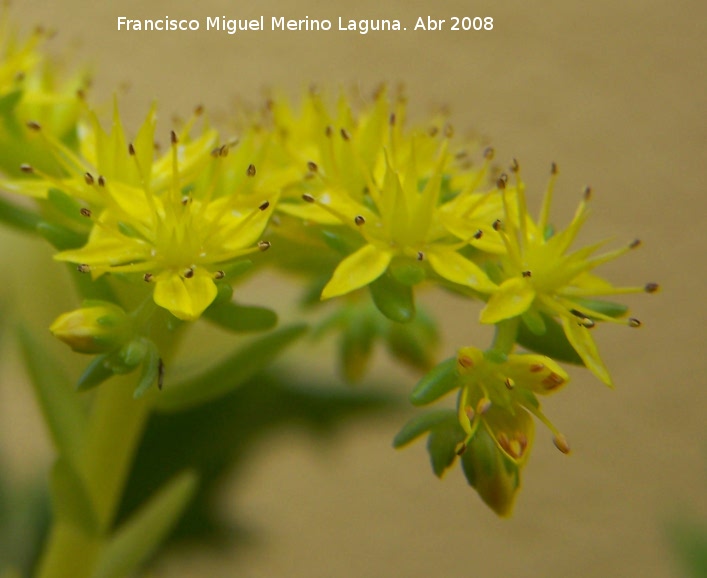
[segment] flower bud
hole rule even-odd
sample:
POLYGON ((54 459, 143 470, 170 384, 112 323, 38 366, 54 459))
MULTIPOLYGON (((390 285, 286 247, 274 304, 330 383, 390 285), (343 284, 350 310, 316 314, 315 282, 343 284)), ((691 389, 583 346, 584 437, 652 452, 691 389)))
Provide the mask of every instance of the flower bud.
POLYGON ((127 314, 117 305, 107 302, 96 301, 87 303, 85 307, 60 315, 49 328, 52 334, 68 345, 76 352, 89 354, 106 353, 114 350, 121 346, 129 339, 131 332, 131 323, 127 314))

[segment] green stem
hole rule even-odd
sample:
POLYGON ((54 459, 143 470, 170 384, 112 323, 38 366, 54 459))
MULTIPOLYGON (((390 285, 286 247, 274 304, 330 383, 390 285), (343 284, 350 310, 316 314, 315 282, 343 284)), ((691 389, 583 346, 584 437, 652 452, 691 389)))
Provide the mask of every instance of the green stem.
POLYGON ((495 327, 495 334, 493 344, 491 350, 493 354, 505 356, 511 353, 517 339, 520 317, 515 317, 497 323, 495 327))

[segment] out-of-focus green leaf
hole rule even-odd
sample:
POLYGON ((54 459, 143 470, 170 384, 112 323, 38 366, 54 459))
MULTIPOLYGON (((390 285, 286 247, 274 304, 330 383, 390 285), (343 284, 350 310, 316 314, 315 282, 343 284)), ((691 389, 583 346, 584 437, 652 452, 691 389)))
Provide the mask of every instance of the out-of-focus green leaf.
POLYGON ((415 305, 412 287, 403 284, 394 279, 390 274, 386 273, 369 285, 372 298, 377 308, 388 318, 399 323, 406 323, 412 321, 415 316, 415 305))
POLYGON ((145 345, 145 350, 141 375, 133 395, 135 399, 142 397, 157 381, 160 386, 159 382, 161 378, 162 364, 158 350, 155 344, 151 341, 144 339, 140 342, 145 345))
POLYGON ((77 383, 77 390, 82 391, 86 391, 99 385, 114 375, 114 373, 107 362, 108 354, 102 354, 94 357, 88 365, 80 377, 77 383))
POLYGON ((437 477, 441 477, 447 469, 453 465, 457 457, 457 446, 465 439, 465 433, 459 424, 455 415, 453 419, 449 419, 434 426, 430 431, 427 443, 427 448, 430 458, 433 471, 437 477))
POLYGON ((518 333, 517 342, 525 348, 547 356, 558 361, 580 365, 584 365, 581 359, 567 339, 561 326, 553 319, 541 313, 546 329, 544 335, 536 335, 529 329, 525 323, 525 319, 518 326, 518 333))
POLYGON ((346 325, 342 328, 341 347, 341 364, 344 376, 349 382, 355 382, 361 379, 364 375, 373 350, 374 341, 376 337, 378 329, 373 318, 365 314, 348 316, 346 325))
POLYGON ((687 518, 671 522, 667 528, 668 536, 686 577, 693 578, 704 578, 707 574, 707 525, 687 518))
POLYGON ((17 205, 7 200, 2 196, 0 196, 0 222, 26 233, 34 233, 38 224, 41 219, 38 214, 30 209, 17 205))
POLYGON ((98 522, 87 489, 80 476, 66 459, 59 457, 52 468, 50 482, 53 512, 56 519, 62 522, 73 526, 89 535, 94 535, 98 527, 98 522))
POLYGON ((12 113, 19 102, 22 98, 23 92, 20 88, 2 95, 0 98, 0 115, 4 116, 12 113))
POLYGON ((174 385, 167 389, 157 398, 156 405, 158 411, 180 411, 215 399, 226 394, 269 365, 278 357, 281 352, 307 331, 307 325, 297 324, 280 329, 253 341, 235 351, 216 367, 188 381, 174 385))
POLYGON ((132 574, 152 556, 157 548, 163 542, 182 514, 197 488, 197 475, 191 471, 185 471, 167 484, 118 529, 101 553, 97 567, 92 578, 120 578, 132 574))
POLYGON ((400 448, 410 443, 414 440, 438 425, 445 422, 456 421, 456 412, 451 409, 437 409, 418 414, 407 422, 394 438, 393 443, 393 447, 400 448))
POLYGON ((60 367, 52 358, 39 341, 33 338, 24 326, 20 326, 18 333, 25 364, 33 385, 36 397, 53 442, 60 456, 66 457, 74 467, 78 465, 87 429, 87 416, 80 401, 60 367))
POLYGON ((36 232, 52 245, 56 249, 61 251, 81 247, 86 243, 87 237, 85 233, 81 233, 69 228, 57 224, 41 221, 36 224, 36 232))
POLYGON ((245 306, 239 305, 230 301, 215 304, 204 311, 204 317, 211 322, 227 330, 235 332, 241 332, 264 331, 274 328, 277 324, 278 318, 276 313, 270 309, 256 306, 245 306))
POLYGON ((413 404, 419 406, 428 404, 436 400, 445 395, 459 386, 459 377, 457 373, 457 360, 455 356, 444 361, 435 367, 416 384, 409 398, 413 404))

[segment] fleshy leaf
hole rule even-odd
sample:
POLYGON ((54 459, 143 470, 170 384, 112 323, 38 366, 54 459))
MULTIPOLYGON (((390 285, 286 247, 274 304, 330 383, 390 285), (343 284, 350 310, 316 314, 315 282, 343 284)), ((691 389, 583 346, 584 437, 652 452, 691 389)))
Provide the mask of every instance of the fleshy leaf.
POLYGON ((457 419, 451 419, 438 424, 431 429, 427 444, 427 448, 430 458, 433 471, 437 477, 442 477, 445 471, 452 466, 457 457, 457 447, 465 439, 465 432, 459 424, 457 419))
POLYGON ((415 307, 413 291, 412 287, 403 284, 397 281, 389 274, 385 274, 369 285, 372 298, 376 306, 381 313, 393 321, 400 323, 409 323, 415 316, 415 307))
POLYGON ((399 448, 403 447, 441 423, 454 421, 455 423, 457 419, 455 410, 450 409, 438 409, 425 412, 415 416, 407 422, 394 438, 392 447, 399 448))
POLYGON ((278 318, 276 313, 270 309, 256 306, 243 306, 230 301, 226 301, 221 303, 214 302, 212 306, 207 308, 204 313, 204 317, 211 322, 227 330, 235 332, 264 331, 271 329, 277 325, 278 318))
POLYGON ((444 361, 431 370, 428 374, 421 379, 414 388, 410 396, 410 401, 415 405, 419 406, 429 404, 443 396, 459 386, 459 377, 457 371, 457 360, 455 356, 444 361))
POLYGON ((553 319, 541 313, 545 329, 544 334, 538 335, 532 332, 525 323, 525 316, 523 316, 523 323, 519 323, 517 340, 518 344, 525 348, 547 356, 558 361, 579 365, 583 365, 582 359, 577 353, 568 340, 561 326, 553 319))

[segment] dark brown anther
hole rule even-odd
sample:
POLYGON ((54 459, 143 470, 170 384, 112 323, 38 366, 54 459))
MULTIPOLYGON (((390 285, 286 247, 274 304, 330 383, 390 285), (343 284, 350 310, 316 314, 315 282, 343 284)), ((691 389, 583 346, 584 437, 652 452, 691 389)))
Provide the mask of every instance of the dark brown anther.
POLYGON ((460 366, 465 368, 467 369, 473 367, 474 364, 473 359, 467 356, 459 356, 457 361, 460 366))
POLYGON ((486 147, 483 154, 485 159, 487 160, 491 160, 494 158, 495 152, 494 148, 489 146, 490 147, 486 147))
POLYGON ((35 131, 39 131, 41 130, 41 126, 38 122, 34 121, 27 121, 26 126, 30 129, 35 131))
POLYGON ((656 293, 660 288, 659 284, 654 282, 649 282, 651 283, 647 283, 644 287, 645 292, 648 293, 656 293))
POLYGON ((21 82, 25 79, 25 75, 26 76, 24 72, 18 72, 15 76, 14 78, 15 82, 21 82))
POLYGON ((310 172, 314 173, 318 171, 318 167, 316 163, 312 161, 308 161, 307 163, 307 167, 310 172))
POLYGON ((85 207, 80 209, 80 214, 84 217, 89 218, 92 216, 92 212, 89 208, 85 208, 85 207))
POLYGON ((473 236, 474 239, 477 240, 481 239, 483 236, 483 232, 480 228, 473 236))
POLYGON ((394 126, 396 123, 396 117, 395 113, 391 113, 389 117, 389 124, 390 126, 394 126))
POLYGON ((364 217, 361 215, 357 215, 354 220, 354 221, 356 225, 360 226, 364 225, 366 221, 364 217))
POLYGON ((516 158, 513 158, 510 166, 510 170, 514 173, 517 173, 519 170, 519 164, 516 158))
POLYGON ((176 145, 178 142, 178 138, 176 132, 173 130, 171 130, 170 133, 170 137, 171 143, 172 145, 176 145))
POLYGON ((332 136, 333 132, 333 126, 332 128, 329 124, 325 129, 325 136, 330 137, 332 136))
POLYGON ((190 196, 184 196, 181 200, 181 202, 182 206, 186 206, 190 204, 191 200, 192 200, 190 196))
POLYGON ((434 126, 432 128, 431 126, 428 132, 428 133, 430 137, 435 137, 439 132, 439 131, 438 127, 434 126))
POLYGON ((91 173, 87 172, 84 174, 84 178, 87 185, 92 186, 94 183, 94 179, 91 173))
POLYGON ((149 273, 145 273, 143 277, 143 280, 148 283, 152 281, 153 277, 153 274, 149 273))
POLYGON ((515 384, 514 380, 509 377, 507 377, 504 382, 505 385, 508 390, 513 390, 515 386, 515 384))
POLYGON ((161 391, 163 388, 165 368, 163 361, 160 357, 158 363, 158 372, 157 381, 158 389, 161 391))
POLYGON ((305 194, 302 194, 302 199, 306 202, 310 203, 314 203, 315 201, 314 197, 311 195, 307 193, 303 193, 305 194))
POLYGON ((565 379, 557 373, 551 372, 542 382, 544 386, 547 391, 551 391, 557 388, 565 383, 565 379))
POLYGON ((642 325, 641 321, 635 318, 630 318, 629 317, 628 322, 629 327, 636 328, 640 327, 642 325))
POLYGON ((452 138, 454 135, 454 129, 452 125, 451 124, 447 124, 444 128, 444 136, 447 138, 452 138))
POLYGON ((212 157, 217 158, 220 156, 221 156, 221 147, 216 147, 210 153, 212 157))
POLYGON ((340 131, 341 137, 342 137, 344 141, 350 141, 351 137, 351 135, 345 128, 341 128, 340 131))
POLYGON ((422 251, 418 251, 417 256, 417 260, 419 261, 423 261, 425 257, 424 253, 422 251))
POLYGON ((200 116, 203 114, 204 110, 204 106, 200 104, 199 106, 198 104, 194 110, 194 115, 196 116, 200 116))
POLYGON ((264 201, 264 202, 260 204, 258 208, 259 208, 260 211, 265 211, 270 205, 269 201, 264 201))
POLYGON ((553 442, 556 447, 560 451, 565 454, 570 454, 570 447, 565 437, 561 434, 558 434, 553 437, 553 442))
POLYGON ((87 264, 79 264, 77 267, 77 271, 81 273, 89 273, 90 271, 90 266, 87 264))
POLYGON ((592 189, 590 186, 586 186, 584 190, 583 191, 583 200, 588 202, 591 198, 592 194, 592 189))
POLYGON ((194 269, 191 267, 184 271, 183 276, 184 278, 189 279, 193 278, 195 273, 194 269))
POLYGON ((226 143, 219 148, 218 152, 218 156, 222 158, 228 156, 229 152, 229 147, 226 143))
POLYGON ((20 169, 23 173, 32 174, 34 171, 33 167, 28 164, 24 163, 20 165, 20 169))
POLYGON ((468 154, 468 152, 464 150, 462 150, 455 153, 455 159, 460 160, 467 158, 468 154))
POLYGON ((225 276, 225 272, 221 270, 219 270, 215 272, 214 277, 215 280, 220 280, 224 278, 225 276))
POLYGON ((266 251, 271 247, 271 243, 268 241, 264 241, 264 240, 258 242, 258 247, 260 251, 266 251))
POLYGON ((135 149, 133 144, 131 142, 128 147, 128 151, 130 156, 134 156, 135 154, 135 149))
POLYGON ((532 373, 537 373, 545 369, 545 365, 541 363, 537 363, 539 364, 534 364, 529 367, 529 371, 532 373))
POLYGON ((636 239, 629 244, 629 248, 632 249, 638 248, 641 244, 642 243, 640 239, 636 239))
POLYGON ((99 175, 98 181, 98 185, 101 187, 105 187, 106 182, 104 177, 101 175, 99 175))
POLYGON ((558 167, 556 163, 552 161, 551 166, 551 175, 557 175, 558 173, 558 167))
POLYGON ((505 189, 507 182, 508 178, 506 174, 502 173, 499 177, 496 182, 497 188, 501 190, 505 189))
POLYGON ((497 219, 493 222, 492 227, 495 231, 498 231, 502 229, 502 221, 499 219, 497 219))
POLYGON ((522 277, 525 278, 530 278, 532 275, 531 271, 527 270, 522 272, 522 277))
POLYGON ((84 101, 86 100, 86 94, 84 90, 83 89, 79 89, 76 91, 76 95, 79 100, 84 101))
POLYGON ((249 165, 246 172, 247 176, 251 177, 255 176, 256 172, 256 169, 254 164, 249 164, 249 165))

